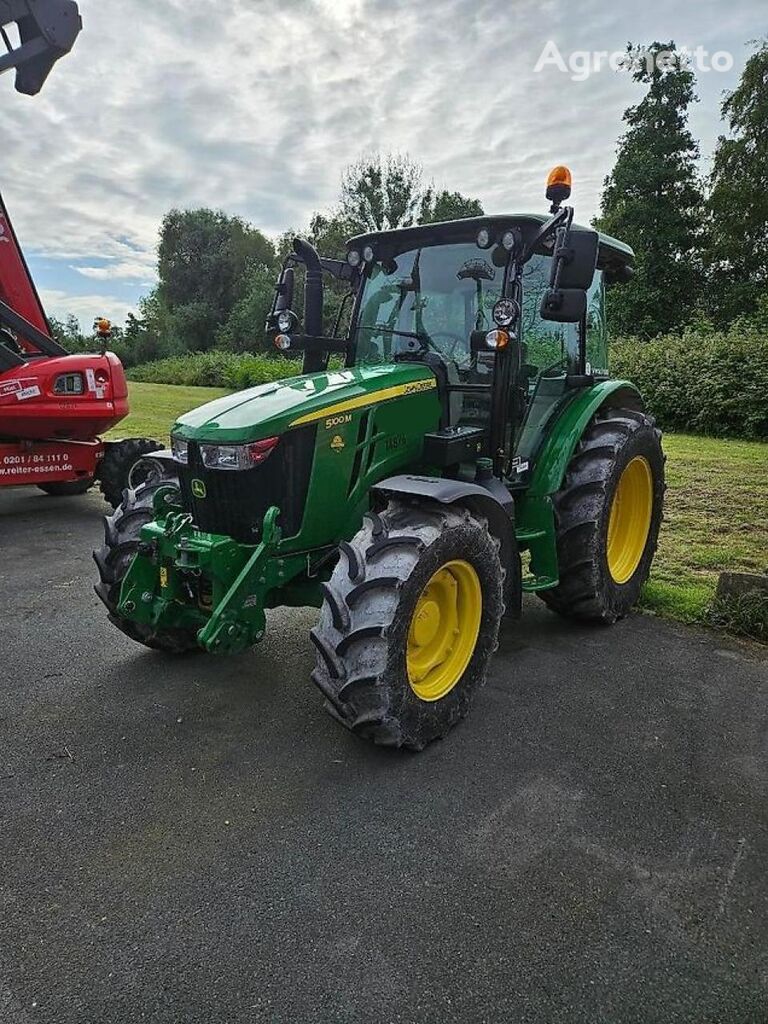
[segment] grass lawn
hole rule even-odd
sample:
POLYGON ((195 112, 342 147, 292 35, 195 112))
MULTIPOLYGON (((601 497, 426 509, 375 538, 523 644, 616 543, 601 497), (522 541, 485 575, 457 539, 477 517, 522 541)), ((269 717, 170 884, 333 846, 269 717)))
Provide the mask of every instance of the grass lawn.
POLYGON ((666 434, 663 443, 667 459, 667 490, 665 513, 657 556, 642 601, 644 607, 688 621, 701 619, 714 593, 720 571, 744 571, 760 573, 768 569, 768 523, 765 510, 768 506, 768 444, 682 435, 666 434))
MULTIPOLYGON (((641 601, 646 609, 686 621, 703 620, 715 589, 719 572, 726 570, 762 572, 768 568, 768 526, 765 511, 768 506, 768 444, 667 434, 664 439, 668 488, 660 544, 651 577, 641 601)), ((130 385, 132 413, 114 432, 115 436, 150 436, 167 443, 169 430, 178 414, 226 393, 221 389, 134 383, 130 385)))
POLYGON ((216 388, 177 386, 130 382, 129 389, 131 412, 127 418, 119 423, 107 436, 122 437, 134 437, 143 436, 155 438, 165 444, 169 444, 169 431, 178 417, 189 410, 228 393, 225 389, 216 388))

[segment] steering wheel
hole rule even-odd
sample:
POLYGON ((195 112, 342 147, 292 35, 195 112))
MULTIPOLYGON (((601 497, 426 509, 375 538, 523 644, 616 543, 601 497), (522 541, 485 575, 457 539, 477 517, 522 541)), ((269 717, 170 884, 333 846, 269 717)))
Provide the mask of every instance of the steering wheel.
MULTIPOLYGON (((453 342, 449 349, 445 350, 441 348, 436 350, 443 356, 456 362, 457 361, 455 357, 457 348, 461 346, 462 350, 467 348, 467 339, 455 332, 447 331, 437 331, 432 333, 428 336, 432 343, 438 338, 443 337, 453 342)), ((462 354, 466 355, 469 353, 465 352, 462 354)))

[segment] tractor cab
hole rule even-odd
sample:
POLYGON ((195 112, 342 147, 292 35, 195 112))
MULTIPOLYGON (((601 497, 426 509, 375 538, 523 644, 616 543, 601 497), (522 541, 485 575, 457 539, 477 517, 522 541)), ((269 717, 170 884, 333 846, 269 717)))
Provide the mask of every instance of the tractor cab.
MULTIPOLYGON (((556 204, 550 217, 533 214, 482 217, 366 234, 350 239, 345 262, 316 257, 320 270, 350 284, 349 321, 346 337, 324 338, 320 320, 315 319, 316 336, 298 333, 299 318, 291 311, 294 263, 312 267, 316 253, 300 239, 282 274, 268 327, 278 329, 273 342, 284 353, 303 348, 306 373, 326 369, 332 355, 341 356, 347 368, 424 362, 436 375, 443 408, 440 427, 444 443, 453 453, 457 435, 472 441, 471 451, 493 459, 496 476, 516 480, 515 468, 532 453, 518 444, 528 434, 528 449, 539 432, 542 414, 563 403, 574 389, 609 378, 604 287, 629 275, 633 251, 619 241, 571 223, 571 211, 556 204)), ((307 275, 307 320, 323 302, 312 295, 320 286, 320 274, 307 275)), ((427 440, 433 455, 439 455, 439 440, 427 440)), ((448 454, 435 460, 443 468, 448 454)))

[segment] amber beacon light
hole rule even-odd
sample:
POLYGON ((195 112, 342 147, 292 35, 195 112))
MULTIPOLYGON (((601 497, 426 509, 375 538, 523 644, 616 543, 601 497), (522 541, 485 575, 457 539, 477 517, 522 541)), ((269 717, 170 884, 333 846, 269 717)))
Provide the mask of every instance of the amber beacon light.
POLYGON ((546 198, 552 202, 552 212, 556 212, 562 202, 568 199, 571 193, 572 180, 572 176, 569 168, 563 165, 559 165, 551 170, 547 178, 546 189, 546 198))

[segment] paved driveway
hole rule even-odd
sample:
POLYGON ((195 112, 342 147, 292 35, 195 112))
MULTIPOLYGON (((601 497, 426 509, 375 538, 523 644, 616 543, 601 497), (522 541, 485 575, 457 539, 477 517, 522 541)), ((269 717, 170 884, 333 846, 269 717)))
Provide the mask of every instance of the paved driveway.
POLYGON ((419 756, 378 750, 352 738, 327 718, 311 683, 310 610, 275 612, 258 656, 164 658, 134 645, 109 625, 92 590, 91 546, 100 538, 100 498, 53 499, 23 489, 0 494, 0 1022, 123 1022, 534 1022, 728 1022, 768 1021, 767 841, 768 661, 762 652, 713 635, 638 616, 606 631, 570 626, 529 601, 522 624, 506 631, 486 689, 466 723, 419 756))

